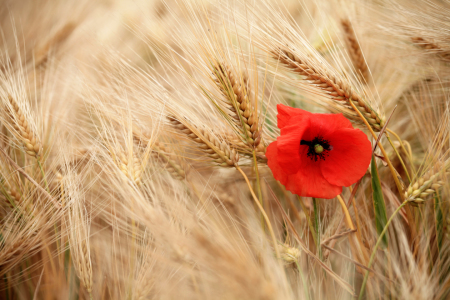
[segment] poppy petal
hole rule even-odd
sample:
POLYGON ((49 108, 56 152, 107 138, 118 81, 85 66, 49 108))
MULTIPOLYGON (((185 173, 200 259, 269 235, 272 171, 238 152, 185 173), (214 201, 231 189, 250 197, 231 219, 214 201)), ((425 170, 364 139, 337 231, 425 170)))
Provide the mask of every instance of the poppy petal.
POLYGON ((311 120, 309 129, 305 133, 304 137, 301 139, 307 140, 311 140, 316 137, 320 136, 327 140, 329 139, 329 136, 333 136, 335 131, 340 129, 347 128, 353 128, 351 122, 341 114, 315 114, 309 119, 311 120))
POLYGON ((267 163, 272 172, 275 179, 281 182, 286 182, 287 178, 287 176, 283 170, 283 169, 279 164, 277 160, 278 153, 277 148, 277 141, 276 141, 274 142, 273 142, 268 146, 266 150, 266 154, 265 154, 268 160, 267 163))
POLYGON ((307 170, 299 170, 299 172, 288 176, 285 182, 279 181, 285 185, 286 189, 290 191, 295 194, 306 197, 314 197, 318 198, 331 199, 339 195, 342 191, 342 187, 332 184, 321 175, 320 169, 316 166, 308 167, 307 170))
POLYGON ((309 112, 301 109, 286 106, 282 104, 278 104, 277 107, 278 114, 277 117, 277 124, 278 128, 282 129, 284 127, 289 124, 290 118, 294 116, 308 116, 313 115, 309 112))
POLYGON ((282 135, 277 138, 277 148, 278 152, 277 159, 278 163, 283 169, 286 174, 294 174, 299 170, 302 158, 300 154, 300 143, 305 131, 309 128, 310 120, 309 122, 310 117, 299 116, 295 116, 291 118, 290 123, 282 129, 282 135))
POLYGON ((277 142, 273 142, 267 147, 266 156, 268 159, 268 165, 272 172, 275 179, 279 181, 291 192, 298 195, 308 197, 314 197, 328 199, 334 198, 334 197, 342 192, 342 188, 338 186, 329 183, 322 175, 318 166, 312 165, 306 161, 303 165, 306 169, 290 175, 286 175, 284 168, 280 166, 277 160, 278 153, 277 146, 277 142))
POLYGON ((325 160, 321 162, 321 170, 324 177, 332 184, 343 186, 349 186, 361 178, 366 172, 371 160, 371 144, 365 133, 358 129, 343 128, 335 131, 333 134, 326 137, 333 149, 328 154, 325 160))

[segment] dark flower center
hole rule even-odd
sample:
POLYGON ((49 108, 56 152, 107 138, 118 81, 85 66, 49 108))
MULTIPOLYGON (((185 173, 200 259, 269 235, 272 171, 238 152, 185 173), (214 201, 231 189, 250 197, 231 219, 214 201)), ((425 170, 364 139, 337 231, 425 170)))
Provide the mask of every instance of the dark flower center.
POLYGON ((326 160, 325 159, 328 155, 328 151, 332 150, 332 147, 327 140, 324 140, 321 136, 317 136, 319 137, 315 137, 312 141, 301 140, 299 145, 304 145, 308 146, 308 150, 307 155, 312 160, 317 161, 320 159, 326 160))

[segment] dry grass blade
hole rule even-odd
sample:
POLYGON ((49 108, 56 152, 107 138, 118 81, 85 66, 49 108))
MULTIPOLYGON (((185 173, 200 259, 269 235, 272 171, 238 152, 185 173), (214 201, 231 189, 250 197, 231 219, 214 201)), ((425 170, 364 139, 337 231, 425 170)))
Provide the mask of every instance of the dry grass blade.
POLYGON ((327 93, 331 98, 331 99, 348 106, 350 100, 354 102, 357 108, 375 131, 380 131, 384 125, 384 121, 375 110, 370 107, 358 94, 353 91, 349 83, 342 79, 316 67, 311 62, 302 59, 297 56, 291 51, 285 48, 272 51, 272 56, 277 59, 293 72, 306 77, 303 79, 313 86, 327 93))

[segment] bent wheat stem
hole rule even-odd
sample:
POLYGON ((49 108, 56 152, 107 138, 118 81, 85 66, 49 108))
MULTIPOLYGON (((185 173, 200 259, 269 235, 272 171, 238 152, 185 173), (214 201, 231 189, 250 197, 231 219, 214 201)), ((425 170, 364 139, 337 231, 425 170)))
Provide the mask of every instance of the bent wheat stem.
POLYGON ((346 222, 348 227, 352 230, 355 230, 355 228, 353 224, 348 210, 346 205, 344 201, 340 195, 336 195, 337 199, 338 199, 344 213, 346 222))
POLYGON ((270 221, 264 209, 255 194, 248 179, 248 178, 242 170, 238 165, 235 165, 235 168, 241 173, 245 180, 247 184, 253 198, 256 204, 260 210, 267 224, 272 240, 277 259, 281 258, 277 245, 277 243, 273 229, 270 221))

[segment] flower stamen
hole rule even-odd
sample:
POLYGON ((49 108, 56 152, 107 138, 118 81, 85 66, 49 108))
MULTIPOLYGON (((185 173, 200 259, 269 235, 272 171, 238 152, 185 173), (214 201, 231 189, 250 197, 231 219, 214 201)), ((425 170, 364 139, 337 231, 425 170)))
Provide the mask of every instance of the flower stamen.
POLYGON ((319 144, 316 144, 314 147, 315 152, 318 154, 322 153, 324 150, 323 146, 319 144))
POLYGON ((308 150, 307 155, 311 160, 318 161, 319 159, 324 160, 328 155, 328 151, 332 150, 332 147, 327 140, 323 139, 321 136, 317 136, 311 141, 301 140, 300 145, 306 145, 309 147, 308 150))

